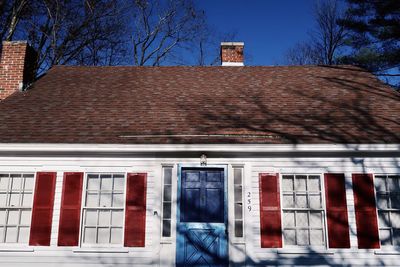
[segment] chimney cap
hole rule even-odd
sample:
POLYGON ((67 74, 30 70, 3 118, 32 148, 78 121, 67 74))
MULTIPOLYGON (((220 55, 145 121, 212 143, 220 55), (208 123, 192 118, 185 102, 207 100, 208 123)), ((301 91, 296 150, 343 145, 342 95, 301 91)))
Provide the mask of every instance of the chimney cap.
POLYGON ((221 46, 244 46, 244 42, 221 42, 221 46))

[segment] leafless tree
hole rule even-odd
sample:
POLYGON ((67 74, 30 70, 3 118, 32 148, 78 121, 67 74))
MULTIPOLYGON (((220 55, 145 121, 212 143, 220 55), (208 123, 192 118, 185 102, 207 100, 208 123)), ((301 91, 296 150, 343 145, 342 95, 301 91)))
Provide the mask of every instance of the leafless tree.
POLYGON ((290 65, 317 64, 322 64, 331 65, 336 63, 335 59, 339 52, 340 48, 344 46, 346 32, 343 26, 337 24, 337 22, 345 17, 345 12, 340 7, 338 0, 323 0, 316 3, 314 10, 314 15, 316 23, 316 28, 309 32, 309 40, 296 44, 295 46, 288 50, 285 56, 286 63, 290 65))
POLYGON ((157 0, 153 1, 141 0, 134 0, 133 17, 133 23, 134 27, 132 36, 134 65, 149 65, 158 66, 168 58, 176 58, 186 48, 193 45, 193 41, 205 30, 206 26, 204 12, 198 10, 191 0, 157 0))
POLYGON ((12 0, 0 5, 1 36, 2 40, 24 39, 29 41, 38 53, 37 65, 39 74, 56 64, 72 64, 99 65, 116 64, 116 50, 122 48, 124 20, 121 20, 124 1, 118 0, 12 0))

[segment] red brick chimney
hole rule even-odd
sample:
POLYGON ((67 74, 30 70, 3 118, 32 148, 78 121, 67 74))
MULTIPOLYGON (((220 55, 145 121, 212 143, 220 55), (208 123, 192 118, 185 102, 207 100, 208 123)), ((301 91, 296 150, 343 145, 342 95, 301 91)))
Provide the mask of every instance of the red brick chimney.
POLYGON ((0 63, 0 101, 6 98, 15 92, 25 90, 34 79, 34 72, 36 61, 36 57, 37 55, 33 49, 28 45, 26 41, 4 41, 2 44, 1 58, 0 63))
POLYGON ((243 52, 244 48, 244 43, 242 42, 221 42, 221 65, 224 66, 244 66, 244 56, 243 52))

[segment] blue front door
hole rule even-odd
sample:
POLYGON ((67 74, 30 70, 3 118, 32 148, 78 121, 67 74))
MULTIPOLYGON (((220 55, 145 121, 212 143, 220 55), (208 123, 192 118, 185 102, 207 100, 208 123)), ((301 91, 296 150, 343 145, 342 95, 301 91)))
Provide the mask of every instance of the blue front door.
POLYGON ((181 173, 179 202, 178 203, 177 238, 177 266, 228 266, 228 253, 226 223, 227 220, 225 188, 225 177, 224 168, 182 168, 181 173))

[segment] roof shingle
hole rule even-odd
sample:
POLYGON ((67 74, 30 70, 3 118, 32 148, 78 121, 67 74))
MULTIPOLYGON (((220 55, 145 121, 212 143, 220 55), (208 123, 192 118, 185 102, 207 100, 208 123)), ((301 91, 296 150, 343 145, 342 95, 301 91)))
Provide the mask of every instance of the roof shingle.
POLYGON ((29 91, 14 94, 0 104, 0 143, 119 143, 123 144, 170 143, 377 143, 400 143, 400 94, 382 83, 371 74, 361 69, 349 66, 332 67, 322 66, 260 67, 92 67, 56 66, 34 84, 29 91))

